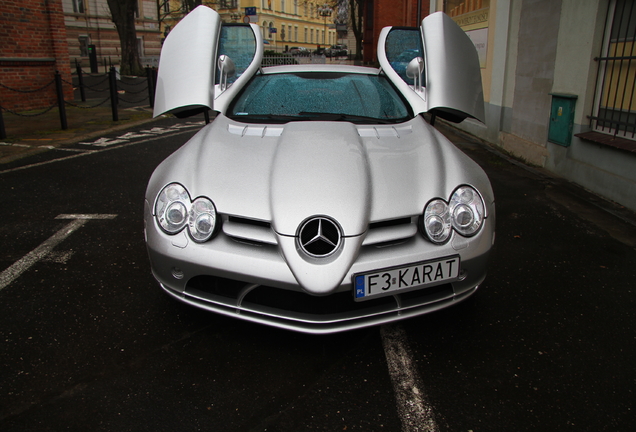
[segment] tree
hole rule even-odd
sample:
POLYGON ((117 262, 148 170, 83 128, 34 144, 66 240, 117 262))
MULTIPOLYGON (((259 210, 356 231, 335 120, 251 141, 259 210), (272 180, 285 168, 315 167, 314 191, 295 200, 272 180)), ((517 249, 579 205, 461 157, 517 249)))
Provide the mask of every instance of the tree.
POLYGON ((351 25, 356 41, 356 49, 355 60, 362 60, 363 26, 363 20, 365 0, 349 0, 349 11, 351 19, 351 25))
POLYGON ((363 23, 365 0, 331 0, 332 7, 336 10, 336 15, 334 21, 337 24, 350 24, 356 40, 355 60, 362 60, 363 38, 363 23))
POLYGON ((137 0, 107 0, 108 5, 111 13, 111 19, 116 27, 120 41, 121 49, 121 56, 120 73, 127 75, 143 75, 144 71, 140 63, 137 42, 135 23, 137 8, 137 0))

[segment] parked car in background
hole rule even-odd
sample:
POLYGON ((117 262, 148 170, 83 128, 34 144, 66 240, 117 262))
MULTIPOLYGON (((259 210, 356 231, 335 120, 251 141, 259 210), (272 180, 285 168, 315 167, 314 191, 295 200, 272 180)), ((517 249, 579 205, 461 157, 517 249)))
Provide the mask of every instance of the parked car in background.
POLYGON ((154 114, 172 113, 181 116, 212 109, 218 112, 214 120, 156 168, 147 186, 144 207, 144 232, 153 275, 165 292, 179 301, 234 318, 309 333, 331 333, 405 319, 454 305, 474 294, 486 277, 488 259, 495 237, 495 207, 493 191, 485 172, 426 121, 423 113, 453 121, 485 118, 479 61, 473 43, 448 16, 437 12, 424 19, 420 29, 383 28, 378 45, 379 68, 329 64, 262 67, 261 31, 257 25, 224 25, 215 11, 200 5, 173 29, 162 46, 154 114), (391 67, 407 48, 418 51, 404 71, 414 81, 411 86, 391 67))
POLYGON ((307 48, 303 47, 292 47, 288 50, 290 54, 296 56, 309 56, 310 54, 309 50, 307 48))
POLYGON ((343 45, 337 44, 339 45, 333 45, 325 50, 325 53, 326 57, 334 57, 347 56, 348 54, 348 50, 346 46, 347 45, 343 45))

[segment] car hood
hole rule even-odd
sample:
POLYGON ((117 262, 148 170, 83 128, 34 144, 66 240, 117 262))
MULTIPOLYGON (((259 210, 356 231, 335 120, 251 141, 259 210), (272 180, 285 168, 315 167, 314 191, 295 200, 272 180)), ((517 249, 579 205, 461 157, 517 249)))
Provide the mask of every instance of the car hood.
POLYGON ((356 125, 345 122, 292 122, 281 125, 264 125, 237 123, 220 114, 214 122, 203 129, 157 168, 148 186, 147 198, 151 204, 160 190, 168 183, 178 182, 184 185, 193 197, 206 196, 212 199, 219 213, 270 222, 274 231, 283 236, 295 236, 300 225, 308 218, 316 215, 327 216, 339 224, 345 237, 361 236, 366 231, 369 223, 422 214, 426 202, 436 197, 447 199, 459 184, 472 184, 483 194, 487 205, 494 201, 487 177, 479 167, 420 117, 396 126, 376 126, 356 125))

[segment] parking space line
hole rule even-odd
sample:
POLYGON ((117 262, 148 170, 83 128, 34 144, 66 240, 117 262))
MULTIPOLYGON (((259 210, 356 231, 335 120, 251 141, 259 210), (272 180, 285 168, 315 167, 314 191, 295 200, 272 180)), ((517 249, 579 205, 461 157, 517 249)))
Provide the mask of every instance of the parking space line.
POLYGON ((143 144, 158 139, 176 136, 183 134, 190 133, 191 129, 176 128, 175 132, 170 134, 153 136, 147 139, 143 139, 138 141, 132 141, 124 140, 124 143, 113 147, 96 147, 99 149, 93 150, 89 150, 79 153, 73 154, 69 156, 62 157, 18 167, 0 171, 0 174, 8 173, 27 169, 41 166, 86 156, 112 150, 121 149, 132 145, 143 144))
POLYGON ((71 219, 72 221, 57 232, 52 236, 1 273, 0 274, 0 290, 5 288, 33 265, 46 256, 60 243, 78 229, 90 220, 99 219, 114 219, 117 215, 111 214, 86 214, 64 215, 59 215, 54 219, 71 219))
POLYGON ((398 323, 391 325, 383 325, 380 331, 391 379, 396 397, 396 402, 399 416, 402 421, 402 432, 438 432, 439 429, 435 421, 433 411, 428 401, 417 371, 414 365, 404 330, 398 323))

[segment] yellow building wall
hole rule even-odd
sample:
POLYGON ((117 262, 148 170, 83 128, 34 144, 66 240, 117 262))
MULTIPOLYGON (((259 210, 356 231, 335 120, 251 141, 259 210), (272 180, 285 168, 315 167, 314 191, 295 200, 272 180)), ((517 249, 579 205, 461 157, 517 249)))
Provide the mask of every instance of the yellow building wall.
MULTIPOLYGON (((619 60, 609 61, 605 73, 605 84, 601 101, 601 107, 624 111, 633 110, 632 106, 636 106, 636 86, 634 85, 636 81, 636 61, 625 59, 619 60)), ((633 56, 634 41, 626 41, 628 42, 611 43, 608 56, 613 57, 633 56)))

